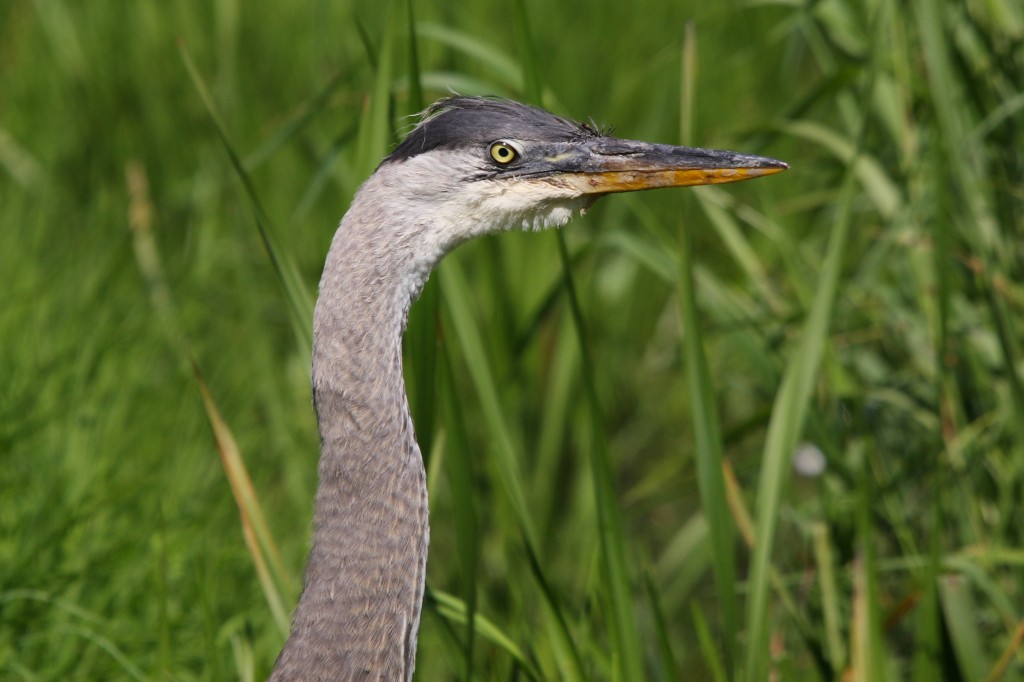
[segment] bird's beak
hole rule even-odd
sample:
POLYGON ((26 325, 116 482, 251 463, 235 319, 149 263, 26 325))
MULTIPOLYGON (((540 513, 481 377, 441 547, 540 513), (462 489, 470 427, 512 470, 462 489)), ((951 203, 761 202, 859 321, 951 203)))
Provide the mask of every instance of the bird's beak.
POLYGON ((575 144, 544 160, 557 169, 554 174, 558 182, 569 183, 583 194, 594 195, 669 187, 676 187, 728 183, 774 174, 787 169, 789 164, 770 158, 709 149, 674 146, 611 138, 600 138, 575 144))

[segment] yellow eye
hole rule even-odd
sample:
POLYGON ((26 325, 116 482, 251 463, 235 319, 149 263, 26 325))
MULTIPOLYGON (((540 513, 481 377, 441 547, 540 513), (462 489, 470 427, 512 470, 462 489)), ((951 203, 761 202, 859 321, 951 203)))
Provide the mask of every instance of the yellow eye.
POLYGON ((490 155, 493 161, 501 165, 507 165, 516 160, 519 156, 519 151, 510 143, 506 141, 496 141, 490 147, 490 155))

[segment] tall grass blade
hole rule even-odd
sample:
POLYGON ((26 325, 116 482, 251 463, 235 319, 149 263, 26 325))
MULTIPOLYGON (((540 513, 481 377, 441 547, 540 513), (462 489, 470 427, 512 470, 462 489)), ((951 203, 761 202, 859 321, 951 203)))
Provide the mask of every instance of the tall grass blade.
POLYGON ((577 345, 569 330, 570 322, 563 319, 558 326, 555 345, 551 352, 550 370, 545 382, 545 389, 541 400, 544 408, 534 448, 535 458, 533 484, 536 495, 537 511, 535 515, 542 537, 550 537, 550 532, 558 527, 559 515, 562 508, 563 496, 559 490, 561 482, 559 473, 564 465, 566 443, 570 442, 576 405, 574 400, 578 383, 578 367, 576 361, 577 345))
MULTIPOLYGON (((482 64, 493 79, 501 83, 508 89, 514 92, 523 92, 522 70, 514 61, 501 51, 490 41, 480 39, 466 32, 436 23, 420 22, 417 27, 417 32, 420 37, 436 42, 464 55, 475 63, 482 64)), ((450 74, 465 79, 467 74, 450 74)), ((470 92, 456 89, 459 93, 468 94, 470 92)))
POLYGON ((407 16, 407 46, 409 63, 408 68, 409 89, 408 94, 410 106, 413 112, 423 111, 426 105, 423 93, 421 81, 421 71, 417 39, 418 29, 414 8, 414 0, 406 0, 407 16))
POLYGON ((665 546, 656 566, 661 601, 669 613, 679 613, 685 611, 692 598, 693 591, 704 579, 711 569, 711 553, 708 526, 703 514, 698 511, 680 523, 678 528, 665 546))
POLYGON ((655 635, 657 640, 658 659, 660 666, 658 678, 666 681, 676 679, 678 672, 678 666, 676 657, 673 652, 673 646, 665 616, 660 594, 651 574, 647 571, 644 576, 644 586, 646 590, 648 602, 653 615, 655 635))
POLYGON ((835 226, 829 244, 812 307, 798 344, 787 367, 774 403, 766 440, 756 502, 756 532, 753 558, 748 581, 750 588, 746 618, 748 638, 743 677, 748 682, 759 682, 767 677, 767 669, 770 563, 782 494, 791 458, 803 430, 812 390, 826 341, 840 276, 843 257, 849 232, 851 209, 854 197, 854 173, 848 170, 837 205, 835 226))
POLYGON ((522 92, 528 100, 540 105, 542 101, 543 84, 541 80, 539 66, 535 58, 536 52, 533 41, 528 12, 525 0, 515 0, 514 5, 515 6, 521 61, 521 71, 523 78, 522 92))
POLYGON ((850 641, 851 661, 849 675, 853 682, 871 682, 870 639, 869 603, 870 595, 867 591, 862 560, 856 560, 852 568, 853 589, 852 600, 852 613, 850 627, 850 641))
POLYGON ((1024 644, 1024 620, 1017 626, 1009 643, 990 673, 985 679, 986 682, 998 682, 1005 679, 1007 670, 1013 661, 1013 659, 1024 644))
POLYGON ((260 583, 281 635, 287 635, 290 622, 289 610, 285 606, 284 598, 291 595, 290 583, 278 550, 272 536, 233 434, 223 419, 209 391, 197 365, 192 361, 192 368, 218 449, 224 469, 239 511, 245 541, 256 568, 260 583))
POLYGON ((460 625, 469 625, 484 639, 492 643, 509 654, 523 669, 530 679, 539 680, 544 679, 535 665, 521 648, 517 646, 512 638, 498 627, 494 622, 482 614, 478 614, 474 620, 469 618, 469 613, 465 603, 452 595, 436 590, 427 590, 426 599, 435 605, 440 615, 460 625))
POLYGON ((332 140, 320 163, 292 212, 290 218, 291 224, 297 224, 305 222, 306 218, 323 191, 327 188, 330 180, 336 171, 335 167, 340 154, 351 142, 357 133, 357 124, 353 124, 341 132, 332 140))
POLYGON ((986 670, 991 669, 983 644, 983 638, 977 626, 975 615, 978 610, 972 595, 970 582, 960 575, 945 575, 939 579, 939 594, 943 617, 961 675, 967 680, 983 680, 986 676, 986 670))
POLYGON ((940 658, 943 645, 942 621, 939 602, 938 587, 942 569, 943 506, 944 492, 940 489, 935 492, 932 506, 930 534, 927 561, 919 579, 923 595, 918 606, 917 615, 915 650, 912 662, 912 682, 927 682, 941 678, 943 672, 940 658))
POLYGON ((292 315, 293 331, 304 347, 312 347, 312 322, 313 300, 289 254, 278 245, 271 222, 263 207, 255 188, 229 137, 210 92, 183 42, 179 42, 179 52, 193 83, 214 125, 229 160, 244 188, 262 240, 284 290, 292 315))
POLYGON ((552 625, 551 637, 561 664, 560 673, 568 680, 585 680, 581 660, 570 634, 565 617, 540 563, 536 533, 527 503, 510 429, 506 421, 493 376, 479 331, 473 323, 467 293, 471 289, 456 259, 448 259, 441 266, 437 274, 445 300, 445 327, 454 330, 447 338, 455 338, 460 346, 479 400, 480 408, 492 439, 492 447, 488 455, 494 458, 498 468, 502 485, 507 495, 530 562, 532 574, 539 584, 552 625))
POLYGON ((693 242, 689 233, 684 227, 680 248, 680 269, 678 283, 683 329, 683 359, 694 440, 694 454, 701 505, 708 523, 712 552, 712 571, 719 600, 723 631, 723 645, 727 669, 731 669, 735 658, 735 639, 739 629, 739 607, 735 589, 736 583, 734 548, 735 530, 731 518, 723 471, 722 443, 717 406, 717 399, 712 386, 697 309, 692 256, 693 242))
POLYGON ((845 656, 840 629, 840 596, 834 563, 834 554, 828 525, 818 521, 812 528, 812 538, 820 588, 824 629, 824 643, 828 660, 834 675, 845 668, 845 656))
MULTIPOLYGON (((694 439, 694 454, 702 510, 708 523, 712 554, 712 571, 720 607, 726 675, 730 677, 736 658, 736 640, 739 630, 739 608, 737 596, 734 548, 735 530, 730 517, 723 471, 722 439, 716 398, 706 357, 698 310, 693 267, 693 239, 690 231, 685 225, 680 228, 679 264, 677 284, 681 309, 684 373, 694 439)), ((683 144, 690 144, 692 98, 696 79, 696 42, 693 25, 688 23, 683 51, 683 92, 681 132, 683 144)))
POLYGON ((461 588, 467 632, 464 654, 465 659, 464 679, 471 680, 473 675, 473 656, 475 635, 477 572, 479 553, 479 534, 473 482, 473 457, 466 435, 450 360, 445 352, 441 352, 444 385, 438 393, 444 402, 447 443, 445 460, 447 476, 451 491, 456 537, 456 545, 461 578, 461 588))
MULTIPOLYGON (((394 0, 386 0, 381 44, 373 60, 375 66, 372 92, 364 105, 356 144, 355 159, 355 168, 360 177, 368 177, 385 157, 393 132, 391 113, 392 109, 391 86, 394 75, 393 68, 395 23, 394 0)), ((372 50, 372 46, 368 42, 365 49, 372 50)))
MULTIPOLYGON (((609 610, 608 624, 615 644, 614 659, 618 664, 616 675, 625 680, 645 678, 642 647, 632 595, 632 583, 626 558, 627 548, 616 498, 612 465, 603 428, 603 418, 594 378, 595 374, 585 327, 572 273, 570 256, 563 231, 555 231, 555 237, 562 266, 565 291, 580 352, 582 378, 592 440, 590 457, 595 501, 597 509, 604 596, 609 610)), ((516 0, 526 97, 539 105, 542 99, 542 85, 539 66, 536 62, 528 14, 524 0, 516 0)))
POLYGON ((181 327, 171 290, 167 281, 153 228, 154 210, 151 198, 148 176, 145 167, 139 159, 131 159, 125 165, 126 186, 129 199, 128 220, 132 235, 132 246, 136 265, 146 284, 150 302, 168 340, 183 360, 187 357, 188 347, 185 333, 181 327))
MULTIPOLYGON (((740 536, 751 550, 755 545, 755 535, 754 524, 744 502, 742 492, 729 460, 723 460, 722 467, 728 507, 740 536)), ((818 636, 802 612, 797 606, 797 602, 783 578, 774 567, 769 566, 769 580, 783 607, 796 626, 806 643, 811 645, 817 642, 818 636)))
POLYGON ((711 679, 717 682, 727 682, 730 678, 715 646, 707 620, 698 603, 694 602, 690 606, 702 654, 707 665, 711 672, 711 679))
POLYGON ((885 682, 889 679, 888 668, 881 635, 881 619, 879 611, 878 570, 876 563, 874 545, 875 539, 872 524, 872 507, 874 499, 870 484, 871 472, 861 442, 856 442, 853 447, 856 459, 860 464, 857 498, 857 519, 858 549, 853 571, 853 622, 851 626, 851 664, 854 682, 885 682))
POLYGON ((142 682, 148 679, 141 669, 109 638, 91 627, 71 626, 66 633, 92 642, 100 649, 110 656, 118 664, 118 669, 130 678, 142 682))
POLYGON ((490 368, 482 338, 472 319, 471 307, 466 294, 471 289, 456 259, 447 259, 437 273, 445 299, 446 325, 455 333, 449 336, 458 342, 470 373, 492 441, 493 455, 496 459, 504 486, 521 531, 527 544, 532 547, 537 547, 536 536, 517 463, 516 450, 499 398, 494 376, 490 368))
POLYGON ((610 625, 616 640, 616 655, 621 666, 621 679, 644 679, 643 650, 632 599, 631 581, 626 555, 628 550, 616 497, 611 462, 602 426, 601 411, 594 378, 594 371, 582 316, 570 267, 570 259, 563 234, 557 232, 557 240, 565 274, 566 293, 580 348, 581 369, 592 435, 591 463, 595 501, 597 509, 601 559, 607 599, 609 603, 611 621, 610 625))
POLYGON ((346 71, 337 71, 316 94, 299 107, 298 111, 294 114, 271 136, 262 144, 244 158, 244 167, 249 171, 256 169, 266 162, 279 150, 292 140, 305 128, 326 108, 332 95, 334 95, 344 81, 346 71))
POLYGON ((363 50, 364 55, 372 72, 376 72, 378 67, 378 62, 379 52, 364 22, 360 16, 356 16, 354 22, 363 50))

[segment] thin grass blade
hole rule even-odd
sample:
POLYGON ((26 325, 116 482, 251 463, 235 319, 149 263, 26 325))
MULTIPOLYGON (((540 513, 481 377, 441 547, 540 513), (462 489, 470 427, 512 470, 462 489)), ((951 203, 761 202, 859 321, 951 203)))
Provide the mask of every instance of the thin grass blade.
POLYGON ((444 326, 454 331, 445 338, 455 338, 460 346, 480 403, 480 409, 492 438, 492 448, 488 455, 493 457, 523 540, 534 578, 538 581, 551 622, 553 645, 562 663, 560 670, 563 676, 572 680, 585 680, 581 660, 569 632, 566 619, 549 585, 538 558, 536 534, 527 503, 515 448, 498 394, 495 378, 490 368, 482 338, 473 320, 466 292, 471 290, 457 259, 448 259, 441 265, 437 274, 446 303, 443 316, 444 326))
POLYGON ((313 299, 290 255, 278 245, 271 222, 263 207, 254 185, 227 134, 227 129, 223 123, 209 90, 183 42, 179 42, 179 53, 217 131, 219 137, 232 165, 244 188, 262 240, 284 290, 292 315, 293 331, 304 347, 309 348, 312 344, 312 323, 313 299))
MULTIPOLYGON (((515 92, 523 92, 522 71, 513 60, 497 49, 493 42, 480 40, 462 31, 436 23, 421 22, 415 27, 419 36, 446 46, 457 52, 463 54, 474 62, 484 65, 487 71, 508 89, 515 92)), ((460 78, 466 78, 467 74, 460 74, 460 78)))
POLYGON ((474 629, 475 633, 505 651, 520 664, 530 678, 536 680, 544 679, 533 663, 523 650, 517 646, 512 638, 498 627, 495 623, 482 614, 477 614, 474 621, 469 619, 466 605, 458 598, 445 592, 434 590, 428 590, 427 599, 434 603, 440 615, 460 625, 471 625, 474 629))
MULTIPOLYGON (((691 233, 685 225, 680 228, 679 264, 677 280, 681 310, 684 374, 694 438, 694 452, 701 506, 708 524, 712 553, 712 571, 720 607, 726 675, 730 676, 736 657, 736 643, 739 630, 739 606, 737 596, 734 548, 735 530, 730 516, 723 472, 723 446, 716 397, 704 349, 704 343, 698 312, 693 263, 693 241, 691 233)), ((696 88, 696 36, 692 22, 687 24, 682 55, 682 93, 680 130, 683 144, 689 144, 692 136, 692 120, 693 94, 696 88)), ((695 619, 702 623, 703 613, 695 612, 695 619)))
POLYGON ((659 678, 665 680, 672 680, 676 678, 678 667, 676 657, 673 652, 673 646, 670 636, 659 591, 650 572, 645 572, 644 581, 648 601, 653 615, 655 635, 657 639, 658 661, 660 665, 659 678))
POLYGON ((716 399, 704 350, 704 343, 698 316, 693 270, 692 239, 684 227, 680 250, 680 266, 678 284, 683 329, 683 358, 687 392, 694 438, 693 444, 701 506, 708 523, 712 552, 712 571, 719 600, 723 631, 723 646, 727 668, 731 668, 735 659, 735 643, 739 628, 739 606, 735 588, 736 582, 734 547, 735 529, 731 519, 723 471, 722 441, 716 399))
POLYGON ((945 575, 939 579, 939 598, 946 627, 961 674, 965 680, 982 680, 986 678, 986 670, 991 669, 983 644, 983 638, 977 627, 976 615, 978 610, 971 592, 971 585, 964 577, 957 575, 945 575))
POLYGON ((456 340, 460 347, 478 395, 482 412, 492 437, 493 453, 502 475, 502 481, 523 535, 528 545, 536 548, 535 532, 527 504, 510 429, 506 421, 497 390, 495 378, 489 366, 484 343, 472 318, 471 308, 466 292, 471 290, 457 259, 448 259, 442 264, 437 273, 445 299, 445 326, 451 328, 454 333, 448 337, 456 340))
POLYGON ((1003 653, 998 660, 989 675, 985 678, 986 682, 998 682, 1004 679, 1007 671, 1013 660, 1024 643, 1024 621, 1022 621, 1015 630, 1011 639, 1003 653))
MULTIPOLYGON (((371 174, 385 156, 392 136, 391 106, 392 108, 391 87, 393 76, 393 62, 395 25, 393 1, 387 0, 380 48, 375 53, 373 90, 363 108, 359 132, 356 142, 355 167, 359 177, 366 177, 371 174)), ((369 51, 373 47, 367 42, 366 47, 369 51)))
POLYGON ((882 637, 878 582, 879 578, 874 546, 875 534, 872 524, 872 509, 875 498, 870 479, 871 472, 862 442, 854 443, 854 459, 860 463, 859 480, 857 495, 857 518, 858 550, 854 570, 854 599, 851 653, 854 682, 886 682, 889 678, 888 666, 882 637))
POLYGON ((812 537, 819 582, 824 626, 824 642, 828 660, 834 674, 844 669, 846 653, 842 643, 842 635, 840 631, 840 594, 837 582, 832 545, 828 525, 822 522, 816 522, 812 528, 812 537))
POLYGON ((454 515, 456 548, 461 577, 461 588, 467 632, 464 654, 465 666, 464 673, 466 681, 473 678, 473 655, 476 630, 476 583, 479 554, 479 534, 473 482, 473 459, 466 435, 450 360, 443 352, 442 363, 443 385, 439 394, 444 403, 445 431, 448 435, 445 462, 445 467, 450 488, 454 515))
MULTIPOLYGON (((645 678, 642 641, 639 633, 632 595, 632 583, 626 558, 627 548, 615 491, 611 462, 603 427, 602 413, 594 379, 594 371, 584 322, 572 274, 571 261, 564 233, 556 230, 554 234, 563 270, 563 281, 581 357, 581 372, 592 439, 590 456, 595 502, 597 511, 604 593, 608 608, 608 623, 615 643, 614 658, 618 664, 615 669, 620 679, 638 680, 645 678)), ((540 105, 543 96, 539 65, 536 61, 527 9, 523 0, 516 0, 523 68, 524 91, 528 99, 540 105)))
POLYGON ((415 17, 414 0, 406 0, 407 14, 407 25, 408 29, 406 38, 409 62, 408 69, 409 89, 409 103, 412 111, 417 112, 422 111, 426 105, 423 94, 421 79, 421 70, 418 45, 417 41, 418 25, 415 17))
POLYGON ((943 644, 942 623, 938 598, 938 586, 942 568, 942 560, 941 553, 943 521, 942 505, 943 493, 940 489, 933 500, 928 559, 920 578, 923 592, 917 611, 916 644, 912 664, 912 682, 929 682, 942 677, 942 669, 939 659, 943 644))
POLYGON ((691 611, 701 650, 704 660, 711 672, 711 678, 717 682, 726 682, 729 678, 713 639, 706 617, 697 602, 692 602, 691 611))
POLYGON ((279 551, 270 531, 239 449, 230 429, 224 421, 196 363, 192 360, 192 367, 223 466, 239 511, 245 542, 255 565, 261 586, 281 635, 287 635, 290 623, 289 611, 285 606, 284 598, 292 593, 290 581, 284 568, 279 551))
POLYGON ((837 206, 837 217, 809 316, 791 360, 787 367, 772 410, 763 458, 756 503, 756 531, 753 560, 748 580, 750 587, 746 618, 748 639, 743 678, 750 682, 759 682, 767 676, 768 624, 768 593, 771 576, 770 560, 782 496, 791 457, 802 434, 812 390, 825 346, 840 276, 843 257, 849 232, 851 211, 854 195, 854 173, 848 170, 837 206))
POLYGON ((602 425, 601 410, 594 380, 594 371, 582 316, 570 267, 570 258, 563 233, 557 232, 556 237, 565 274, 566 293, 580 350, 581 372, 587 403, 587 413, 592 433, 591 465, 600 539, 600 549, 606 594, 609 603, 611 623, 617 646, 616 653, 620 662, 622 679, 640 679, 644 678, 643 651, 632 596, 631 580, 626 556, 628 551, 617 501, 610 457, 602 425))

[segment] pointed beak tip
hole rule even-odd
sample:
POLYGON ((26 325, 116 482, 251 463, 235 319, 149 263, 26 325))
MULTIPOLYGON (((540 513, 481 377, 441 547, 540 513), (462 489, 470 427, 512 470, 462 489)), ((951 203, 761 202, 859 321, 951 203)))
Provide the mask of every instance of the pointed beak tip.
POLYGON ((766 157, 753 157, 753 159, 733 165, 727 164, 721 167, 715 168, 700 169, 694 177, 688 179, 685 184, 718 184, 729 183, 773 175, 789 169, 789 163, 766 157))
POLYGON ((775 174, 789 169, 789 164, 785 162, 773 159, 765 159, 765 162, 761 165, 750 170, 754 171, 750 175, 755 177, 775 174))

